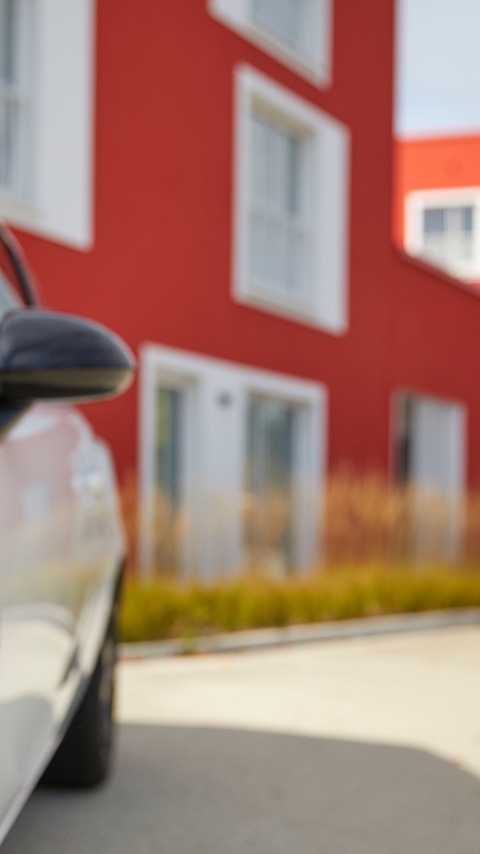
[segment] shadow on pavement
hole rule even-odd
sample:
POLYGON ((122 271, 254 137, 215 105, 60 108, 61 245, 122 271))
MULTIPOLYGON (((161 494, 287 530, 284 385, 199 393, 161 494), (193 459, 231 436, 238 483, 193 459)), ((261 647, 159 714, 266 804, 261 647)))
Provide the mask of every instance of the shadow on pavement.
POLYGON ((158 854, 230 854, 237 851, 252 854, 351 854, 469 854, 480 849, 480 780, 456 767, 420 750, 277 734, 221 729, 138 726, 121 726, 116 772, 107 787, 92 793, 76 793, 46 790, 36 791, 2 847, 2 854, 158 854))

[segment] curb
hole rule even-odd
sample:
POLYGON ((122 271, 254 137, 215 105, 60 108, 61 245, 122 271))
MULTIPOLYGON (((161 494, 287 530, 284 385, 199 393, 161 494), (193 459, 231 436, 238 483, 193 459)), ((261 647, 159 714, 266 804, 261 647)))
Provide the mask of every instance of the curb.
POLYGON ((141 643, 119 644, 118 655, 120 660, 130 660, 171 657, 192 654, 226 653, 255 651, 305 643, 360 639, 378 636, 431 631, 456 627, 480 625, 480 608, 465 608, 440 611, 364 618, 315 624, 243 631, 204 637, 176 639, 165 641, 141 643))

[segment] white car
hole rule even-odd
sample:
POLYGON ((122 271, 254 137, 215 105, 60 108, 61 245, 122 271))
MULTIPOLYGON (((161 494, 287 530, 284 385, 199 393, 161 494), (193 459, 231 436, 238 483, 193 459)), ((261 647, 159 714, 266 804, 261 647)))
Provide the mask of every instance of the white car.
POLYGON ((0 225, 0 843, 38 780, 57 785, 86 786, 98 784, 108 773, 112 742, 112 709, 115 650, 115 620, 125 549, 110 451, 94 434, 86 419, 69 404, 117 394, 129 385, 134 373, 134 358, 120 339, 95 323, 41 309, 36 300, 32 280, 20 250, 7 228, 0 225))

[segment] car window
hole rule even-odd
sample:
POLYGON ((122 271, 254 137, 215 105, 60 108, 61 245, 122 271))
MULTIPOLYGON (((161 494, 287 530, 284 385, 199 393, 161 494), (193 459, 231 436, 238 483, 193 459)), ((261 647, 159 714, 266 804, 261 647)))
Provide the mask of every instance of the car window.
POLYGON ((1 239, 0 242, 0 322, 6 314, 13 309, 25 305, 23 297, 20 290, 19 284, 8 254, 1 239))

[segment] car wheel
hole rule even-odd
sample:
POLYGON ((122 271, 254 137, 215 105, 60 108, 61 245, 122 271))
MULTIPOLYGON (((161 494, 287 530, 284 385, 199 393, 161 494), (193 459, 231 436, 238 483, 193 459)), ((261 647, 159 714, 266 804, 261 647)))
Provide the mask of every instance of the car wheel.
POLYGON ((115 623, 112 618, 103 644, 96 667, 86 692, 74 716, 64 737, 40 781, 45 785, 80 788, 94 786, 102 782, 107 776, 110 766, 113 743, 113 729, 114 670, 116 654, 116 640, 115 623))

